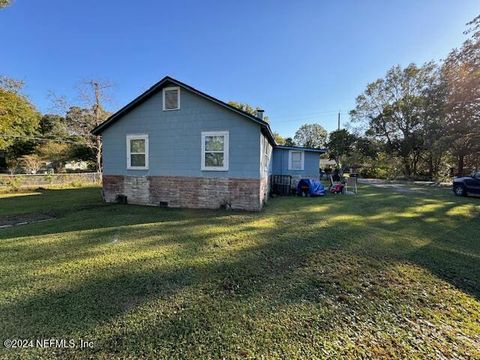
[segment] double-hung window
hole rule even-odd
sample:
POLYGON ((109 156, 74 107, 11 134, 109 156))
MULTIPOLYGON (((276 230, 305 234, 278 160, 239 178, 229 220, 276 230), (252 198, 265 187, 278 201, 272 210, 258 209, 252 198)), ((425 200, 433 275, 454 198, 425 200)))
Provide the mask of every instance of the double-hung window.
POLYGON ((201 132, 202 149, 201 170, 214 171, 227 171, 229 167, 229 131, 217 131, 213 132, 201 132))
POLYGON ((127 135, 126 139, 127 141, 127 169, 136 170, 143 170, 148 169, 148 157, 149 153, 148 140, 148 135, 144 134, 139 135, 127 135))
POLYGON ((290 150, 289 152, 289 156, 288 169, 291 170, 304 170, 304 152, 302 151, 290 150))
POLYGON ((164 111, 175 110, 179 110, 180 108, 180 87, 168 87, 163 89, 163 109, 164 111))
POLYGON ((268 140, 264 137, 263 137, 264 163, 264 173, 268 173, 269 163, 270 156, 269 151, 269 145, 268 140))

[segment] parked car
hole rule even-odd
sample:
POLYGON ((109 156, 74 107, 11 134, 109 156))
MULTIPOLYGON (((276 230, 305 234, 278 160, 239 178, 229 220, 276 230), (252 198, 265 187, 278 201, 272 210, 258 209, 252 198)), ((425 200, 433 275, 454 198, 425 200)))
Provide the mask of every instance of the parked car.
POLYGON ((480 172, 476 172, 469 176, 455 178, 453 182, 453 190, 455 195, 459 196, 476 195, 480 195, 480 172))

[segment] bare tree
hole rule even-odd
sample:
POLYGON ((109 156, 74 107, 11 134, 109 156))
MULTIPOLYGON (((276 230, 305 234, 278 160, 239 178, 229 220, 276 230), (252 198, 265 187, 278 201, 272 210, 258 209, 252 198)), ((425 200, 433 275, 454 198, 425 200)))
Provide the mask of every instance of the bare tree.
MULTIPOLYGON (((89 84, 93 90, 95 99, 93 105, 94 125, 97 126, 105 120, 108 115, 102 106, 102 100, 104 100, 105 94, 104 89, 110 88, 112 84, 93 80, 89 82, 89 84)), ((101 171, 101 148, 102 144, 100 136, 95 136, 96 162, 97 166, 96 167, 97 171, 101 171)))
POLYGON ((65 116, 71 106, 72 102, 65 96, 61 96, 57 95, 54 91, 50 90, 49 90, 46 97, 50 101, 51 105, 49 109, 49 113, 56 115, 65 116))
MULTIPOLYGON (((92 129, 102 123, 110 114, 105 110, 104 105, 109 100, 107 89, 112 87, 111 82, 96 80, 89 80, 84 82, 78 87, 79 97, 84 106, 70 106, 66 114, 67 125, 71 135, 77 138, 80 143, 93 152, 96 164, 96 170, 101 172, 101 138, 90 133, 92 129)), ((58 104, 64 106, 65 102, 63 98, 59 98, 58 104)))
POLYGON ((0 75, 0 88, 1 88, 7 91, 17 94, 22 90, 25 84, 24 80, 19 80, 7 77, 2 75, 1 77, 0 75))

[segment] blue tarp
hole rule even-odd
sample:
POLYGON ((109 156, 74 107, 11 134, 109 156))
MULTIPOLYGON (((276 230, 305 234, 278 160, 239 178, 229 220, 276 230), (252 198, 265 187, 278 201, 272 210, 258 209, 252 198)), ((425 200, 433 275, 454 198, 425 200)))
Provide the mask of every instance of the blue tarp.
POLYGON ((305 179, 301 179, 297 185, 297 194, 300 195, 304 192, 311 196, 322 196, 326 194, 326 191, 323 185, 319 180, 311 178, 307 178, 305 179), (308 187, 308 191, 305 191, 307 188, 308 187))

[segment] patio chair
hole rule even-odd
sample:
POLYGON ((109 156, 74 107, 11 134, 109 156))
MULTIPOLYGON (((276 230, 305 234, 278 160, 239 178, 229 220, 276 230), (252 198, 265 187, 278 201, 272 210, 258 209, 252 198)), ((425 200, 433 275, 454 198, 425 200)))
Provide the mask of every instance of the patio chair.
POLYGON ((348 177, 345 182, 345 193, 347 193, 349 191, 354 192, 352 193, 357 194, 357 177, 348 177))

